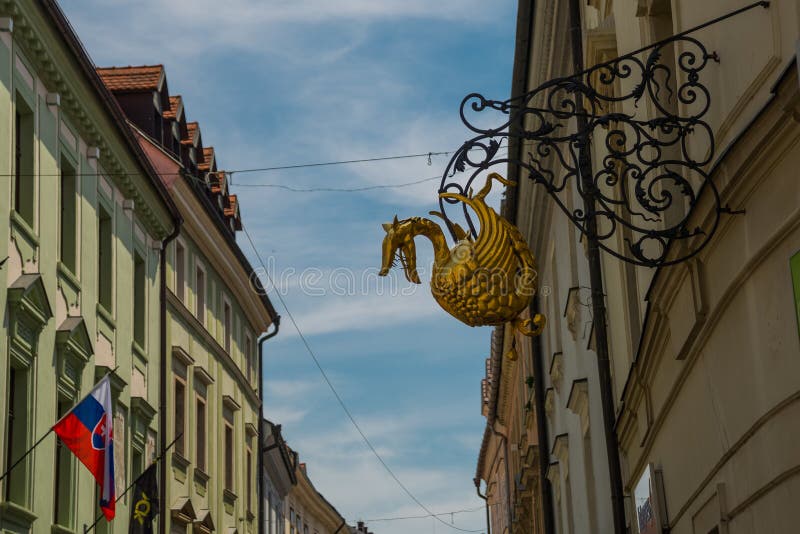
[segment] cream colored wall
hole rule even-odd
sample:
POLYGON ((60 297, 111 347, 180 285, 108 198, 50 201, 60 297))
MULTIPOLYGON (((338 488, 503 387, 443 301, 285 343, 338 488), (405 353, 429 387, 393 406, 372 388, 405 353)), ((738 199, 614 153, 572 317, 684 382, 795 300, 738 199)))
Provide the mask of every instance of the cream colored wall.
POLYGON ((293 486, 284 500, 284 513, 286 529, 284 534, 290 534, 290 510, 294 510, 295 514, 300 514, 302 522, 300 531, 294 534, 303 534, 303 526, 308 524, 308 534, 334 534, 341 525, 342 519, 319 495, 310 483, 308 478, 297 469, 297 484, 293 486))
MULTIPOLYGON (((203 208, 185 184, 179 184, 173 192, 181 213, 193 212, 193 216, 187 218, 178 241, 185 249, 184 300, 178 299, 175 256, 176 242, 172 244, 168 261, 169 313, 168 345, 171 353, 171 370, 168 399, 171 412, 175 405, 173 381, 177 368, 186 367, 186 446, 184 458, 174 458, 170 465, 168 484, 171 503, 180 497, 189 497, 196 512, 202 509, 210 510, 217 532, 235 528, 241 533, 257 532, 257 476, 259 405, 257 394, 257 325, 250 322, 252 307, 258 296, 250 292, 249 277, 243 272, 218 272, 220 255, 227 255, 231 261, 236 261, 229 249, 220 247, 215 234, 197 229, 197 224, 212 224, 201 216, 203 208), (196 467, 198 446, 195 431, 197 422, 196 391, 202 391, 206 400, 206 469, 201 471, 196 467), (232 493, 225 490, 224 477, 225 456, 224 434, 226 417, 234 424, 234 485, 232 493), (197 290, 195 274, 198 264, 204 270, 206 283, 206 308, 204 322, 197 319, 197 290), (232 314, 231 351, 226 352, 223 325, 223 302, 230 303, 232 314), (177 346, 192 359, 186 363, 171 350, 177 346), (252 454, 252 470, 246 470, 246 451, 249 442, 252 454), (249 478, 252 490, 252 502, 247 503, 247 482, 249 478), (250 354, 245 354, 245 334, 251 338, 250 354), (251 376, 247 381, 248 360, 251 376)), ((269 324, 270 318, 262 306, 258 324, 269 324)), ((168 442, 174 438, 174 425, 168 427, 168 442)), ((169 517, 168 529, 175 520, 169 517)))
MULTIPOLYGON (((704 534, 719 523, 723 532, 790 532, 790 496, 800 488, 798 456, 788 449, 798 441, 796 424, 800 391, 800 369, 796 321, 793 310, 788 258, 800 248, 797 206, 800 200, 795 171, 800 161, 797 121, 797 75, 792 70, 777 103, 758 121, 744 142, 734 147, 714 178, 723 193, 723 203, 748 212, 743 216, 725 217, 713 241, 694 262, 662 270, 651 294, 646 334, 637 365, 632 367, 631 335, 641 326, 630 320, 624 296, 632 285, 621 263, 606 256, 603 261, 615 394, 619 406, 624 389, 624 410, 619 427, 626 491, 630 491, 649 462, 663 469, 669 519, 673 532, 704 534)), ((771 90, 795 54, 800 30, 800 5, 790 0, 773 2, 768 10, 758 8, 695 34, 722 60, 703 71, 703 80, 713 96, 709 120, 715 131, 718 158, 747 127, 772 96, 771 90)), ((621 54, 647 43, 651 37, 646 23, 635 15, 635 3, 617 1, 614 5, 617 48, 621 54)), ((741 1, 672 1, 674 28, 685 29, 740 7, 741 1)), ((641 318, 648 306, 643 297, 653 279, 650 271, 640 268, 635 273, 641 318)), ((595 166, 603 153, 595 151, 595 166)))
MULTIPOLYGON (((654 270, 629 267, 605 253, 602 259, 612 361, 613 392, 621 418, 619 426, 625 484, 628 494, 648 462, 663 468, 669 516, 675 531, 706 534, 709 517, 720 516, 719 507, 735 512, 728 524, 729 532, 789 532, 788 521, 789 497, 798 488, 797 441, 797 430, 788 424, 798 413, 798 342, 787 259, 800 248, 795 221, 800 198, 797 188, 796 97, 784 96, 773 114, 760 132, 732 152, 714 178, 725 194, 724 203, 747 209, 747 215, 726 218, 711 245, 699 256, 699 261, 662 270, 649 303, 643 299, 653 281, 654 270), (646 313, 648 330, 637 365, 633 365, 646 313), (757 155, 762 158, 741 174, 738 167, 757 155)), ((595 352, 587 350, 586 325, 591 319, 586 291, 579 292, 584 303, 564 318, 568 287, 589 287, 584 247, 569 222, 542 191, 521 180, 517 223, 532 244, 540 269, 540 303, 549 323, 542 337, 548 405, 546 416, 551 448, 557 436, 566 436, 547 461, 568 464, 568 480, 563 469, 554 470, 559 532, 611 532, 609 490, 595 352), (582 378, 588 379, 588 436, 581 437, 580 415, 566 406, 571 383, 582 378), (552 354, 562 352, 555 366, 552 354)), ((712 94, 711 123, 715 131, 719 156, 771 97, 770 90, 795 54, 800 25, 800 5, 791 0, 781 0, 704 30, 695 35, 722 59, 705 70, 702 78, 712 94)), ((652 42, 658 37, 653 22, 636 14, 653 0, 590 0, 583 8, 586 65, 602 60, 601 51, 615 57, 652 42), (603 23, 601 13, 613 13, 613 24, 603 23)), ((568 1, 537 1, 532 43, 529 88, 571 71, 566 34, 568 1)), ((742 7, 741 1, 672 1, 674 29, 678 31, 742 7)), ((596 136, 593 151, 595 169, 603 159, 602 136, 596 136)), ((788 74, 796 89, 796 74, 788 74)), ((623 91, 633 82, 621 81, 623 91)))
POLYGON ((663 467, 670 521, 674 523, 674 532, 696 533, 728 516, 728 533, 791 531, 790 495, 798 490, 800 466, 795 447, 800 439, 796 423, 800 410, 800 353, 788 261, 800 247, 800 188, 795 174, 800 162, 800 126, 796 121, 799 93, 794 68, 777 96, 778 102, 758 121, 736 153, 732 153, 722 171, 732 203, 747 210, 746 215, 726 219, 715 240, 691 268, 679 268, 656 287, 657 317, 649 330, 641 365, 642 385, 632 388, 622 433, 629 472, 635 478, 646 462, 663 467), (653 416, 650 426, 640 414, 645 410, 645 399, 649 399, 653 416), (706 314, 693 313, 698 299, 706 314), (703 506, 710 499, 716 504, 703 506))

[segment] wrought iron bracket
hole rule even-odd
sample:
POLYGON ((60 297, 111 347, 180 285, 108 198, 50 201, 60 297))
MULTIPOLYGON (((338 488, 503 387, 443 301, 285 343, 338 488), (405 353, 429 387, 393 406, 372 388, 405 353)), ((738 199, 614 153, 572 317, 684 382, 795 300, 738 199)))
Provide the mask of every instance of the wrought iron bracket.
MULTIPOLYGON (((468 194, 474 180, 490 168, 512 164, 537 185, 541 185, 581 233, 593 235, 601 249, 625 262, 652 267, 681 263, 699 253, 716 232, 722 214, 743 213, 722 205, 719 191, 707 171, 715 156, 714 133, 706 118, 711 105, 711 94, 700 78, 709 63, 720 63, 720 56, 690 34, 757 7, 767 8, 770 3, 762 0, 648 46, 566 77, 550 80, 530 92, 504 100, 491 100, 476 92, 466 96, 460 104, 460 120, 476 135, 462 145, 447 164, 438 193, 468 194), (701 196, 712 205, 712 216, 701 226, 691 226, 690 217, 701 196), (586 148, 603 150, 600 169, 593 169, 580 159, 586 148), (519 156, 499 154, 502 141, 512 139, 523 146, 519 156), (499 125, 485 128, 487 114, 500 115, 499 125), (593 213, 585 213, 576 195, 596 206, 593 213), (581 169, 591 169, 589 181, 581 173, 581 169)), ((445 208, 461 202, 439 197, 440 210, 454 239, 458 236, 445 208)), ((476 228, 465 204, 460 205, 470 233, 477 238, 476 228)))

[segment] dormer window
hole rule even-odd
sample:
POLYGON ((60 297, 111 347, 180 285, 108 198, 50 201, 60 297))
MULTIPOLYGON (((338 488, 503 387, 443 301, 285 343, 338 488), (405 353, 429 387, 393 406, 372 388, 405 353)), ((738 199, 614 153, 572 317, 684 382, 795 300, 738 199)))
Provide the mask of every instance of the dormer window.
POLYGON ((171 126, 172 142, 172 147, 173 151, 176 155, 179 154, 180 148, 180 130, 177 121, 173 121, 171 126))
POLYGON ((153 120, 153 138, 161 144, 163 144, 163 135, 162 130, 163 128, 160 98, 160 94, 154 91, 153 96, 154 113, 153 120))

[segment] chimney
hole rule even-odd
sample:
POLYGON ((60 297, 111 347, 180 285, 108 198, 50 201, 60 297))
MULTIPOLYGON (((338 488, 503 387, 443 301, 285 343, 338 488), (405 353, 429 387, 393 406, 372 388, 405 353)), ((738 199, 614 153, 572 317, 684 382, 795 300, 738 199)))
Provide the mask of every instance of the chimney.
POLYGON ((365 532, 364 523, 363 521, 358 521, 357 524, 357 531, 360 532, 365 532))

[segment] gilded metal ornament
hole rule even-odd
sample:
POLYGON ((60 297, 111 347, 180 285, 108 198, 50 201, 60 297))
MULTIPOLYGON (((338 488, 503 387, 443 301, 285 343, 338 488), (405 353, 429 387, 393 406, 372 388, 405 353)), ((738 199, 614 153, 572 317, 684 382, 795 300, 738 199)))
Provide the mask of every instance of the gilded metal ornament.
MULTIPOLYGON (((417 270, 415 237, 426 236, 433 244, 434 256, 431 283, 433 297, 445 311, 469 326, 488 326, 508 323, 523 335, 532 336, 540 334, 545 324, 545 319, 540 313, 529 319, 520 316, 529 306, 536 290, 537 272, 534 258, 526 242, 516 227, 500 216, 485 201, 495 180, 507 186, 516 185, 495 173, 490 173, 484 185, 476 194, 442 192, 439 197, 450 202, 460 202, 473 210, 480 224, 480 230, 474 238, 455 223, 451 223, 456 237, 456 244, 449 249, 442 227, 428 218, 414 217, 383 224, 386 235, 383 240, 381 276, 387 276, 391 267, 399 263, 409 281, 417 284, 421 283, 417 270)), ((442 217, 439 212, 430 212, 435 216, 442 217)))

